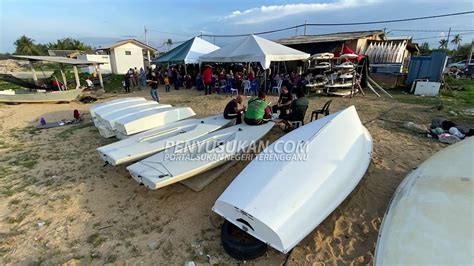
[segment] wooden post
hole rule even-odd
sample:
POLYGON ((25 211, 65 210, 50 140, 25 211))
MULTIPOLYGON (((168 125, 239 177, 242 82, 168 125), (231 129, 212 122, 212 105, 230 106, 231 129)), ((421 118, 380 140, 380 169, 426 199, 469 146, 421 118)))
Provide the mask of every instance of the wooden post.
POLYGON ((97 73, 99 77, 100 86, 103 90, 104 88, 103 79, 102 74, 100 70, 100 65, 95 65, 95 68, 97 73))
POLYGON ((29 63, 33 76, 34 83, 37 85, 39 85, 38 82, 38 80, 36 72, 34 68, 34 66, 32 62, 33 61, 29 61, 29 63))
POLYGON ((80 85, 80 81, 77 67, 76 65, 73 65, 74 74, 76 83, 76 89, 79 89, 80 85))
POLYGON ((60 64, 60 70, 63 81, 63 84, 66 91, 68 89, 67 85, 67 81, 66 76, 63 70, 63 66, 64 65, 60 64))

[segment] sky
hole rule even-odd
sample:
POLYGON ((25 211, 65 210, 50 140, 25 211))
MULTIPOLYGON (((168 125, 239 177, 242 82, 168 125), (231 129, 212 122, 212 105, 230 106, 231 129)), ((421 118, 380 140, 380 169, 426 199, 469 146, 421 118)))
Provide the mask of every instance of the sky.
MULTIPOLYGON (((433 0, 308 0, 283 1, 239 0, 240 1, 192 0, 68 0, 0 0, 0 52, 14 52, 13 42, 23 34, 40 43, 49 43, 67 37, 77 38, 94 47, 106 45, 122 39, 133 38, 145 41, 144 26, 149 29, 147 36, 150 44, 161 51, 168 49, 163 43, 168 39, 172 39, 175 44, 201 34, 243 34, 282 28, 305 23, 336 23, 387 20, 469 11, 474 10, 474 1, 458 0, 447 1, 433 0)), ((417 43, 428 42, 432 48, 437 46, 440 39, 447 36, 450 26, 454 34, 461 32, 463 42, 470 43, 474 37, 474 14, 460 16, 417 21, 374 25, 352 26, 307 27, 306 35, 353 31, 386 29, 389 36, 413 36, 417 43), (434 32, 417 32, 429 30, 434 32)), ((303 28, 260 36, 273 40, 303 34, 303 28)), ((219 46, 232 42, 236 38, 204 37, 219 46)))

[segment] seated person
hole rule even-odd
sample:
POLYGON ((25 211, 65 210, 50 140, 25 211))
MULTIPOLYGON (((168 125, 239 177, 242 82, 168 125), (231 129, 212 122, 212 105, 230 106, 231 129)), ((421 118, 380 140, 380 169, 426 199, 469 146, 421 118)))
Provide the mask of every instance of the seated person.
POLYGON ((298 90, 296 94, 297 99, 294 100, 291 105, 291 111, 288 115, 282 116, 280 117, 285 120, 281 121, 286 125, 287 130, 292 130, 293 126, 291 125, 290 121, 304 121, 305 114, 307 109, 309 105, 309 101, 302 90, 298 90))
POLYGON ((282 90, 278 100, 277 105, 272 106, 272 112, 276 114, 278 110, 280 110, 280 114, 281 116, 288 115, 293 99, 293 96, 286 86, 282 86, 281 90, 282 90))
POLYGON ((242 104, 245 96, 239 95, 236 98, 231 100, 226 106, 224 110, 224 114, 223 114, 225 119, 232 119, 236 118, 236 124, 241 124, 242 122, 242 114, 246 107, 242 104))
POLYGON ((248 101, 248 105, 247 110, 244 115, 244 120, 246 124, 251 125, 259 125, 264 123, 267 121, 264 119, 271 119, 271 114, 269 106, 269 103, 266 102, 266 95, 264 91, 260 91, 258 94, 258 97, 253 97, 248 101))
POLYGON ((94 85, 89 76, 86 80, 87 87, 90 89, 94 89, 94 85))

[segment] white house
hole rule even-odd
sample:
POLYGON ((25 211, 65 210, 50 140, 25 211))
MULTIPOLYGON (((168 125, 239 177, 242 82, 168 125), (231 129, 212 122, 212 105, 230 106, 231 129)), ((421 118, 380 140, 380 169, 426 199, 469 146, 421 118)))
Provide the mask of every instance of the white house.
MULTIPOLYGON (((108 74, 112 73, 112 69, 110 61, 110 56, 108 55, 94 54, 79 54, 76 59, 79 59, 88 61, 99 62, 104 64, 99 65, 100 69, 101 74, 108 74)), ((83 72, 92 73, 96 72, 96 70, 94 66, 85 66, 81 68, 82 73, 83 72)))
POLYGON ((131 68, 136 68, 145 67, 145 63, 144 63, 148 50, 150 53, 154 53, 158 50, 150 46, 134 39, 126 39, 128 40, 123 40, 110 45, 102 46, 97 49, 97 51, 110 56, 110 65, 112 73, 117 74, 124 74, 131 68))

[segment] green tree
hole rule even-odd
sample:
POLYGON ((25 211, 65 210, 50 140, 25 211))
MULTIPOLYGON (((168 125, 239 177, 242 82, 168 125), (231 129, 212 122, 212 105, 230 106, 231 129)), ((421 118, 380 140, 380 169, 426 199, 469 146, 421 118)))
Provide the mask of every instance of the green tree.
POLYGON ((448 42, 447 40, 443 38, 443 40, 442 38, 439 42, 440 45, 439 46, 440 49, 447 48, 448 42))
POLYGON ((33 39, 24 35, 17 39, 14 43, 14 44, 16 48, 14 54, 23 55, 40 55, 41 51, 39 50, 37 45, 35 44, 33 39))
POLYGON ((92 47, 83 43, 80 40, 71 38, 62 38, 64 39, 60 39, 53 43, 49 43, 46 45, 48 49, 65 50, 74 50, 87 51, 91 51, 92 47))
POLYGON ((167 50, 171 49, 170 48, 173 44, 173 43, 172 39, 167 39, 167 41, 165 43, 167 47, 167 50))
POLYGON ((457 46, 458 50, 462 42, 462 38, 460 34, 456 34, 453 39, 452 41, 451 39, 451 43, 457 46))
POLYGON ((431 50, 428 42, 425 42, 420 45, 420 54, 425 55, 427 55, 431 53, 431 50))

